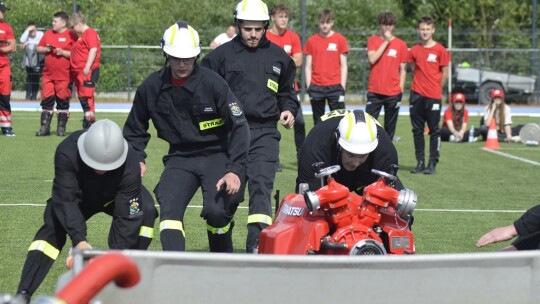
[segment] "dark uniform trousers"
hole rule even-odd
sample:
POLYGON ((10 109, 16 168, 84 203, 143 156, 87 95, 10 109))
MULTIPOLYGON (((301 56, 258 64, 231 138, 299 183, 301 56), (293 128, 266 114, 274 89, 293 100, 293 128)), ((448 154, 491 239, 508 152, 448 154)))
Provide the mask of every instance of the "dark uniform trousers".
POLYGON ((343 88, 340 84, 336 85, 326 86, 318 86, 311 83, 307 91, 309 95, 313 113, 314 125, 321 121, 321 116, 325 113, 325 109, 326 101, 328 101, 330 111, 342 109, 345 109, 345 101, 340 102, 339 100, 340 96, 344 96, 345 92, 343 88))
POLYGON ((240 200, 239 196, 228 196, 222 187, 218 192, 216 188, 217 181, 225 175, 228 158, 224 152, 211 155, 185 156, 170 155, 165 157, 164 161, 165 167, 159 182, 154 191, 160 207, 160 237, 162 245, 164 251, 185 251, 185 231, 183 225, 184 214, 189 203, 200 186, 202 190, 203 200, 203 206, 200 216, 206 220, 210 252, 232 252, 232 218, 240 200))
POLYGON ((302 107, 300 106, 297 113, 295 117, 294 132, 294 139, 296 148, 297 158, 298 158, 300 151, 302 145, 305 140, 306 135, 305 124, 304 116, 303 114, 302 107))
POLYGON ((422 96, 411 90, 410 101, 410 117, 412 128, 415 150, 415 156, 417 161, 425 161, 425 152, 424 129, 426 122, 429 129, 430 139, 430 151, 429 160, 438 164, 440 147, 440 127, 439 127, 441 108, 441 99, 432 99, 422 96))
MULTIPOLYGON (((152 197, 150 193, 145 187, 141 187, 141 203, 142 213, 138 216, 130 218, 128 213, 121 223, 118 221, 118 217, 112 214, 126 214, 129 210, 129 205, 118 204, 94 205, 85 203, 80 205, 81 211, 86 221, 97 213, 103 212, 114 217, 113 218, 109 232, 108 243, 110 249, 140 249, 145 250, 149 247, 153 234, 154 221, 157 216, 157 211, 152 197)), ((25 290, 31 295, 34 293, 46 276, 67 241, 67 233, 57 218, 52 204, 49 200, 45 209, 44 216, 44 224, 38 231, 28 251, 27 257, 22 272, 20 284, 18 290, 18 294, 25 290)))
POLYGON ((249 205, 248 220, 247 224, 248 234, 246 242, 246 252, 251 253, 257 249, 260 231, 272 223, 272 211, 271 196, 276 172, 279 150, 279 143, 281 136, 276 127, 261 127, 263 128, 250 127, 251 142, 247 166, 247 180, 249 196, 249 205))
POLYGON ((390 96, 368 92, 367 97, 366 112, 372 116, 376 119, 378 119, 381 109, 384 105, 384 128, 392 140, 394 137, 397 123, 399 115, 400 106, 402 99, 402 92, 397 95, 390 96))

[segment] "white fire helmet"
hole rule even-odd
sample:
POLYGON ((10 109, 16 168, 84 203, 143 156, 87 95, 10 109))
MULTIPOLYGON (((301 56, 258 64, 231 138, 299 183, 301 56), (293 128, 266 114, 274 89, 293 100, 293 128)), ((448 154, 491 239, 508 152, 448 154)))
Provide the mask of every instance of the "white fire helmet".
POLYGON ((377 120, 370 115, 360 110, 353 111, 349 111, 341 120, 338 127, 339 138, 337 143, 345 150, 354 154, 367 154, 375 150, 378 144, 377 120))
POLYGON ((164 33, 161 43, 162 48, 165 53, 173 57, 180 58, 193 58, 200 54, 201 50, 199 35, 197 31, 195 30, 184 21, 178 21, 167 29, 164 33))
POLYGON ((126 161, 128 150, 128 145, 119 126, 113 121, 107 119, 103 119, 97 121, 84 133, 79 137, 77 143, 80 156, 84 163, 95 170, 108 171, 119 168, 126 161))
POLYGON ((238 20, 261 21, 269 21, 270 17, 267 5, 261 0, 242 0, 237 6, 234 14, 235 22, 238 20))

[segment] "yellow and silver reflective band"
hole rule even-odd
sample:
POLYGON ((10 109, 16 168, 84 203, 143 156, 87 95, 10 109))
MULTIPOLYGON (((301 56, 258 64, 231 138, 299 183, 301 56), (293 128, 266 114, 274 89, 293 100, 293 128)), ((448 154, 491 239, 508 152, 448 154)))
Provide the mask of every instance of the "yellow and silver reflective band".
POLYGON ((153 227, 143 226, 141 226, 139 236, 140 236, 148 238, 153 238, 154 236, 154 231, 153 227))
POLYGON ((218 118, 218 119, 209 120, 207 121, 203 121, 199 123, 200 130, 204 130, 214 128, 219 127, 225 124, 224 120, 222 118, 218 118))
POLYGON ((214 227, 207 224, 207 230, 213 234, 226 234, 230 229, 231 224, 230 223, 223 227, 214 227))
POLYGON ((43 252, 46 255, 50 258, 54 260, 56 260, 60 252, 59 250, 49 243, 43 240, 39 240, 32 242, 28 250, 29 251, 35 250, 43 252))
POLYGON ((364 111, 364 115, 367 117, 368 115, 370 119, 374 121, 375 124, 381 126, 382 128, 382 126, 379 121, 369 114, 365 112, 364 111))
POLYGON ((371 122, 376 121, 372 116, 366 113, 365 112, 366 125, 367 125, 371 140, 372 141, 374 141, 376 137, 375 134, 375 130, 371 127, 376 124, 371 122))
MULTIPOLYGON (((252 0, 254 1, 258 1, 261 6, 261 10, 262 9, 264 13, 268 13, 267 11, 267 7, 265 6, 263 1, 259 0, 252 0)), ((248 0, 244 0, 243 2, 242 11, 244 12, 246 10, 248 2, 250 1, 248 0)))
POLYGON ((346 131, 345 138, 345 139, 350 140, 350 138, 352 131, 353 127, 355 124, 355 114, 351 112, 349 115, 347 115, 348 124, 346 125, 348 126, 346 131))
POLYGON ((105 203, 103 206, 103 207, 107 207, 108 206, 115 201, 113 200, 115 199, 111 200, 110 201, 105 203))
POLYGON ((178 26, 175 22, 175 24, 170 27, 170 28, 172 31, 170 38, 169 45, 173 45, 174 43, 174 39, 175 41, 176 34, 178 30, 178 26))
POLYGON ((176 230, 180 230, 185 238, 185 232, 183 228, 183 225, 181 221, 171 220, 165 220, 160 222, 160 231, 167 230, 165 229, 176 230))
POLYGON ((263 214, 251 214, 253 215, 249 215, 247 221, 248 224, 255 223, 263 223, 269 225, 273 224, 272 223, 272 219, 270 216, 263 214))
POLYGON ((268 79, 267 86, 268 88, 276 93, 277 93, 279 88, 279 84, 275 81, 271 79, 268 79))

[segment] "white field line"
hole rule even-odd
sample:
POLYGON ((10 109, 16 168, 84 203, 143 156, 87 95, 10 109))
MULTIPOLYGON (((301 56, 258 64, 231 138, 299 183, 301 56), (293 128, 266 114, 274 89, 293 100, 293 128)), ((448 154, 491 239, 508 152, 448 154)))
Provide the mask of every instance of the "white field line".
POLYGON ((499 155, 505 157, 523 162, 534 165, 539 166, 540 166, 540 163, 535 161, 530 160, 525 158, 515 156, 510 154, 495 150, 490 149, 482 148, 482 150, 499 155))
MULTIPOLYGON (((453 212, 474 213, 523 213, 527 210, 491 210, 469 209, 424 209, 420 208, 413 211, 428 212, 453 212)), ((0 202, 0 207, 44 207, 47 205, 45 204, 20 203, 8 204, 1 204, 0 202)), ((189 205, 188 208, 202 208, 202 205, 189 205)), ((248 206, 239 206, 238 209, 248 209, 248 206)), ((159 208, 159 204, 155 206, 159 208)))

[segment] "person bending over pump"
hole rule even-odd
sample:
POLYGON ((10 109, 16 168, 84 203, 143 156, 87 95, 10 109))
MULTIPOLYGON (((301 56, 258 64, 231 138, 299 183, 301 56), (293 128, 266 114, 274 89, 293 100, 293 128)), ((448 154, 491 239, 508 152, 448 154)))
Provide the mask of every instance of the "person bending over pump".
POLYGON ((124 139, 120 127, 112 121, 106 119, 95 122, 87 132, 79 131, 74 132, 59 144, 55 153, 55 170, 51 197, 48 201, 44 213, 44 223, 35 236, 29 248, 17 293, 29 300, 46 276, 67 241, 66 234, 70 238, 74 247, 83 250, 92 248, 88 242, 86 221, 96 214, 103 212, 111 216, 112 221, 109 233, 108 244, 110 249, 148 249, 152 238, 154 223, 157 213, 152 196, 142 184, 139 163, 135 152, 124 139))

